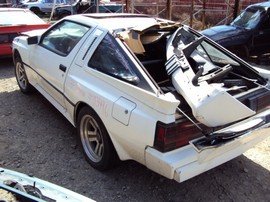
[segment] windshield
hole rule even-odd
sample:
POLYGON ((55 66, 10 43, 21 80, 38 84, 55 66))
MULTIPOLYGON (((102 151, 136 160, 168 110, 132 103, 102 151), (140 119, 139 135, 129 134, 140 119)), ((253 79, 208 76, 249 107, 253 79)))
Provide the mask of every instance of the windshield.
POLYGON ((230 64, 234 66, 239 66, 239 63, 234 60, 230 57, 219 50, 213 46, 208 43, 204 41, 203 41, 200 46, 197 47, 197 50, 201 55, 202 56, 209 61, 212 61, 213 63, 221 65, 221 66, 224 65, 230 64))
POLYGON ((42 24, 46 24, 44 21, 30 11, 23 11, 25 10, 20 11, 16 10, 18 11, 7 10, 9 11, 0 12, 0 26, 17 25, 25 25, 42 24))
POLYGON ((231 25, 244 28, 247 29, 251 29, 255 28, 258 24, 265 11, 261 8, 255 7, 251 7, 249 8, 248 8, 239 15, 231 24, 231 25))

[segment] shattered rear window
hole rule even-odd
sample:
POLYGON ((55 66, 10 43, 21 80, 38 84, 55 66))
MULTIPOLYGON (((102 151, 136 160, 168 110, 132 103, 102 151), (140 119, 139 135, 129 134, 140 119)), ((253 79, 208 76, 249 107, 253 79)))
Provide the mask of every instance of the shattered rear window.
POLYGON ((138 82, 138 78, 133 70, 135 67, 128 57, 117 43, 113 37, 111 35, 107 34, 104 38, 102 42, 101 42, 88 63, 88 66, 95 69, 107 74, 126 81, 133 83, 137 83, 138 82))

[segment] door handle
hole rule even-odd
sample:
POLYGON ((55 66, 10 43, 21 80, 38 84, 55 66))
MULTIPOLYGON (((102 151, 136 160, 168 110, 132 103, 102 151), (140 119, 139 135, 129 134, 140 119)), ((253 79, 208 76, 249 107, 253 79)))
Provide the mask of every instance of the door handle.
POLYGON ((61 64, 60 63, 59 68, 60 70, 64 72, 66 72, 67 67, 61 64))

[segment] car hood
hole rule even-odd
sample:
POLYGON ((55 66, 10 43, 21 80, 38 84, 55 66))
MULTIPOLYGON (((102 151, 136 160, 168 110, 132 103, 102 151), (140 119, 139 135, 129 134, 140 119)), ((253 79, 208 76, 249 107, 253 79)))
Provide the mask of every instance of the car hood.
POLYGON ((207 29, 203 30, 201 33, 206 36, 219 43, 222 45, 225 45, 226 39, 231 39, 229 40, 235 39, 240 40, 238 39, 242 39, 242 40, 247 38, 249 31, 243 28, 230 25, 219 25, 221 26, 217 26, 207 29))

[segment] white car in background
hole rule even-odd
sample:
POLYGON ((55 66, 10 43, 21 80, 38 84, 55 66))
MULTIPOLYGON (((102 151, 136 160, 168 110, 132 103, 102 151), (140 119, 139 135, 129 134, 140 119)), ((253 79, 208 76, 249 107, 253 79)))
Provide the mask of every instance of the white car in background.
POLYGON ((269 71, 256 70, 248 64, 219 45, 192 29, 179 23, 144 15, 126 14, 85 14, 70 16, 62 19, 43 32, 29 32, 22 36, 15 38, 13 42, 13 55, 18 85, 23 93, 30 93, 33 87, 48 99, 70 122, 77 130, 86 159, 95 169, 104 170, 110 168, 118 158, 125 160, 131 159, 168 178, 181 182, 217 166, 238 156, 257 143, 269 136, 270 110, 269 71))
POLYGON ((67 0, 56 0, 54 6, 54 0, 27 0, 29 1, 24 1, 24 2, 18 5, 18 7, 31 10, 33 12, 38 15, 47 13, 51 13, 53 9, 54 8, 58 6, 62 6, 67 4, 66 1, 67 0))

